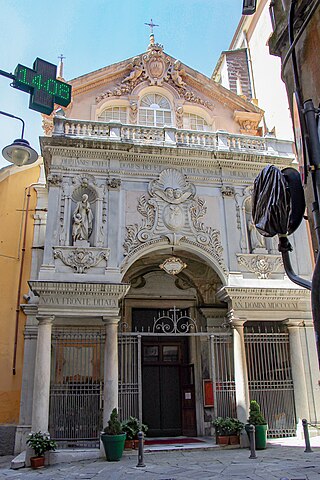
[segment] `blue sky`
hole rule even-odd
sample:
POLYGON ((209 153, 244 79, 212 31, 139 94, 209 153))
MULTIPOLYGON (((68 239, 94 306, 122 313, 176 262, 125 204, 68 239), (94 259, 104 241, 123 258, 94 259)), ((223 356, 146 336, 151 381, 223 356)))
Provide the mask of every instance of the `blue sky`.
MULTIPOLYGON (((154 28, 156 42, 163 44, 166 52, 184 63, 210 77, 221 52, 227 49, 241 17, 242 0, 160 0, 156 1, 136 0, 50 0, 0 0, 0 70, 13 72, 18 62, 31 68, 36 56, 57 65, 61 52, 65 57, 64 77, 68 80, 144 52, 148 45, 150 29, 144 23, 152 20, 160 26, 154 28)), ((41 114, 28 109, 29 95, 10 87, 10 80, 0 76, 0 110, 22 117, 26 121, 25 137, 39 153, 38 136, 42 135, 41 114)), ((0 150, 16 138, 20 138, 21 130, 21 122, 0 115, 0 150)), ((0 167, 8 164, 0 155, 0 167)))

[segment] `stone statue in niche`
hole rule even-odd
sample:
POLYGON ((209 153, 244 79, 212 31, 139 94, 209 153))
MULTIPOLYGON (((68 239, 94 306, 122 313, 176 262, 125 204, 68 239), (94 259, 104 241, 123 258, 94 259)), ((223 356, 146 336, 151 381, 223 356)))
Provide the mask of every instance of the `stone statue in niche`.
POLYGON ((88 242, 90 236, 92 232, 93 219, 93 215, 90 204, 88 200, 88 195, 83 193, 81 201, 78 202, 75 210, 73 214, 73 222, 72 231, 73 245, 77 241, 84 241, 88 242))
POLYGON ((266 248, 266 244, 265 239, 259 232, 252 221, 250 219, 248 222, 249 239, 250 243, 250 249, 252 253, 256 252, 260 249, 261 251, 261 249, 265 250, 266 248))

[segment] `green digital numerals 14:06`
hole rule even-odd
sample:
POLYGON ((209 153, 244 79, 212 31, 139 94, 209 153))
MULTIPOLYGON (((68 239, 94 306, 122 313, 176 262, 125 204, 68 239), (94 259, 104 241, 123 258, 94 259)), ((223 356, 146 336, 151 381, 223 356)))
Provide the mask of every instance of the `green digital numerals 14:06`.
POLYGON ((24 84, 38 89, 44 91, 50 95, 54 96, 58 96, 64 99, 69 99, 70 95, 70 86, 67 84, 56 80, 51 78, 44 80, 42 74, 35 74, 31 79, 28 73, 28 68, 22 68, 18 70, 17 80, 24 84))

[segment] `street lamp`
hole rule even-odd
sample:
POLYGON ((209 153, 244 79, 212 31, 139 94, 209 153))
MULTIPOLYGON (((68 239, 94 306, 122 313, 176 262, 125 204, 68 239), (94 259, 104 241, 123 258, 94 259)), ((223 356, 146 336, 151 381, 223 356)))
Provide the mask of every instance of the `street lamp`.
POLYGON ((0 114, 3 115, 20 120, 22 123, 22 129, 21 138, 15 140, 12 144, 7 146, 3 148, 2 153, 3 157, 8 161, 18 166, 22 166, 27 165, 34 163, 38 159, 38 155, 36 151, 31 147, 28 141, 23 138, 25 125, 24 121, 19 117, 13 115, 6 112, 0 111, 0 114))

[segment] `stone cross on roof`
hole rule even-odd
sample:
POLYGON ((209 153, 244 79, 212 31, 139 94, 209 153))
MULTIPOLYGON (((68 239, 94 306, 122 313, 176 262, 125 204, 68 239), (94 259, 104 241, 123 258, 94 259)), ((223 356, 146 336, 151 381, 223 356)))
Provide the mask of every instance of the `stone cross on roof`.
POLYGON ((153 27, 158 26, 159 26, 158 24, 154 24, 152 19, 151 18, 150 23, 146 23, 144 24, 150 27, 150 31, 152 35, 154 33, 153 31, 153 27))
POLYGON ((150 49, 155 43, 153 29, 153 27, 158 26, 159 26, 158 24, 154 24, 152 18, 150 22, 151 23, 146 23, 144 24, 150 27, 151 34, 150 32, 150 43, 148 49, 150 49))

